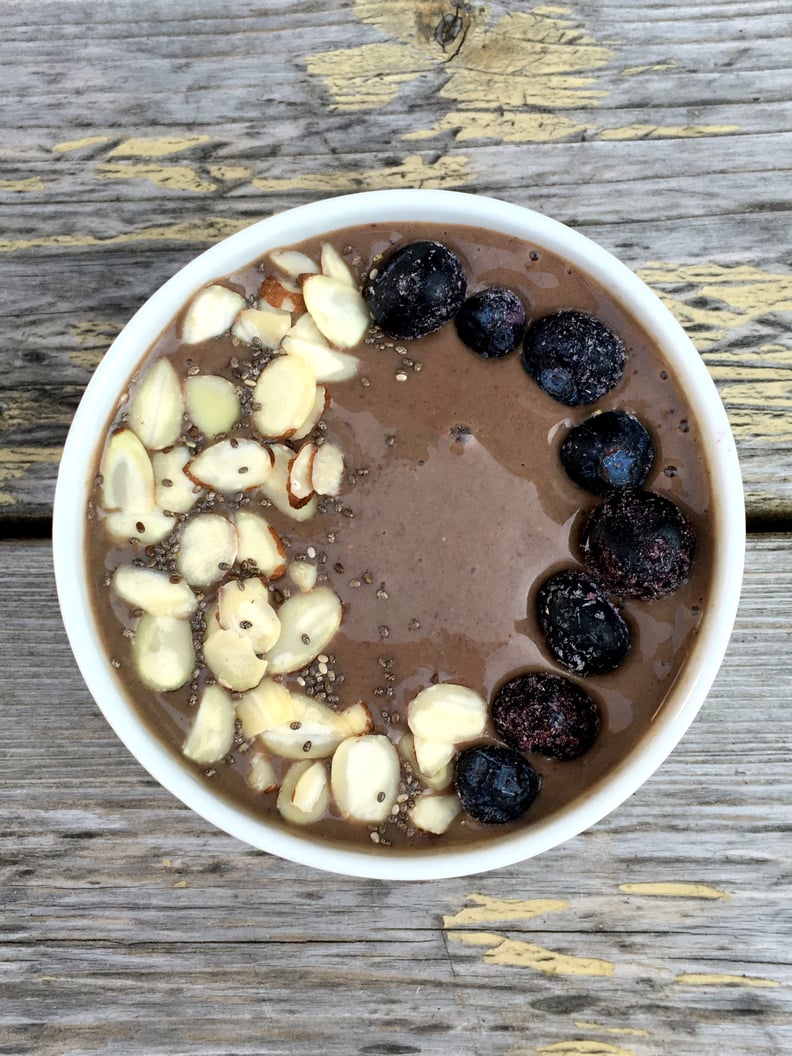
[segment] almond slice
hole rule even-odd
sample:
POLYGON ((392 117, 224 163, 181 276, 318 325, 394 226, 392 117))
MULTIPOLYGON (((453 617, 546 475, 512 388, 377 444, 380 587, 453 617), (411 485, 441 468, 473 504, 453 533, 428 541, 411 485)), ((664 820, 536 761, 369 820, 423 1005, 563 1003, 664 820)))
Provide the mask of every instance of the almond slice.
POLYGON ((326 767, 321 761, 307 761, 294 763, 286 774, 277 799, 277 807, 284 820, 300 825, 310 824, 320 819, 325 812, 329 802, 329 791, 326 767))
POLYGON ((260 683, 267 671, 267 661, 257 656, 249 639, 240 635, 233 629, 212 630, 203 643, 204 661, 221 684, 232 691, 243 692, 251 689, 260 683))
POLYGON ((251 439, 225 439, 207 447, 185 467, 185 474, 197 484, 225 495, 233 494, 240 491, 249 491, 260 486, 269 476, 275 460, 268 446, 251 439))
POLYGON ((476 737, 483 733, 487 723, 487 705, 481 696, 466 687, 449 683, 433 685, 422 691, 408 705, 408 724, 415 737, 444 744, 458 744, 476 737))
POLYGON ((217 761, 227 754, 232 746, 235 729, 235 712, 232 699, 220 686, 210 685, 205 688, 188 735, 183 746, 184 755, 201 765, 207 765, 217 761))
POLYGON ((409 818, 416 828, 431 834, 440 835, 447 831, 451 824, 461 811, 461 804, 456 794, 441 795, 435 794, 427 794, 418 798, 413 807, 409 812, 409 818))
POLYGON ((287 353, 302 360, 309 366, 318 382, 340 382, 356 376, 360 363, 356 356, 295 336, 288 334, 283 338, 281 348, 287 353))
POLYGON ((305 438, 315 427, 325 412, 329 408, 331 401, 329 392, 323 385, 317 385, 316 390, 316 394, 313 407, 305 421, 294 433, 291 440, 299 440, 305 438))
POLYGON ((283 309, 270 307, 265 300, 262 308, 247 308, 240 312, 232 328, 232 336, 249 345, 259 343, 263 348, 274 349, 278 347, 291 326, 291 313, 283 309))
POLYGON ((184 405, 180 380, 169 359, 162 357, 147 370, 137 387, 128 408, 128 423, 146 448, 159 450, 173 443, 181 433, 184 405))
POLYGON ((296 708, 291 694, 286 687, 265 677, 257 686, 245 693, 237 705, 237 715, 241 723, 243 735, 250 740, 265 731, 267 731, 296 720, 296 708))
POLYGON ((302 444, 298 452, 290 462, 287 480, 287 492, 290 504, 295 508, 299 509, 307 503, 314 494, 314 489, 312 483, 312 469, 314 457, 317 451, 316 445, 310 442, 302 444))
POLYGON ((293 714, 289 721, 273 728, 261 731, 259 738, 272 753, 291 759, 325 758, 331 755, 342 741, 349 736, 349 725, 342 716, 323 703, 298 693, 291 693, 293 714))
POLYGON ((280 250, 270 254, 270 259, 273 265, 284 274, 296 279, 303 275, 319 273, 320 268, 314 260, 302 252, 295 250, 280 250))
POLYGON ((438 791, 443 791, 449 788, 453 780, 454 774, 453 761, 449 761, 447 765, 434 773, 428 774, 422 771, 417 761, 414 748, 414 739, 412 734, 408 732, 403 735, 398 744, 399 753, 412 768, 423 784, 431 789, 438 791))
POLYGON ((456 749, 453 744, 431 741, 419 736, 415 735, 413 744, 416 760, 420 771, 431 777, 438 774, 446 769, 455 757, 456 749))
POLYGON ((274 647, 267 652, 266 657, 270 664, 270 673, 274 675, 292 672, 308 665, 328 646, 341 624, 342 612, 340 598, 328 587, 319 587, 309 593, 293 595, 280 606, 278 613, 281 625, 281 635, 274 647))
POLYGON ((357 821, 378 824, 388 819, 398 794, 401 774, 398 753, 389 739, 383 735, 372 734, 347 739, 338 747, 333 757, 331 768, 331 789, 337 805, 343 815, 357 821))
POLYGON ((313 408, 316 396, 316 378, 309 366, 299 356, 281 355, 270 361, 259 376, 253 394, 254 403, 259 407, 253 412, 254 424, 263 437, 281 439, 292 435, 305 421, 313 408))
POLYGON ((255 653, 264 653, 276 643, 280 635, 280 621, 270 602, 269 589, 260 578, 250 578, 230 581, 222 586, 218 594, 217 617, 219 625, 224 629, 231 629, 248 640, 255 653))
POLYGON ((294 561, 288 567, 288 574, 296 586, 303 592, 308 592, 312 590, 316 584, 318 573, 317 566, 307 561, 294 561))
POLYGON ((263 517, 252 512, 240 510, 235 515, 238 543, 237 557, 240 563, 246 562, 255 564, 259 572, 269 580, 280 578, 286 571, 286 551, 277 532, 263 517))
POLYGON ((237 549, 236 527, 226 518, 217 514, 200 514, 187 521, 182 530, 179 553, 176 563, 177 572, 192 586, 205 587, 222 578, 227 570, 235 561, 237 549))
POLYGON ((357 736, 371 732, 373 728, 373 722, 371 714, 368 708, 361 702, 352 705, 340 712, 340 716, 346 721, 353 736, 357 736))
POLYGON ((325 442, 317 450, 311 466, 311 483, 314 490, 320 495, 337 496, 341 488, 344 470, 343 453, 339 447, 333 443, 325 442))
POLYGON ((248 756, 249 769, 245 779, 248 786, 259 792, 274 792, 278 787, 278 781, 273 764, 269 757, 262 752, 256 752, 248 756))
POLYGON ((114 573, 112 583, 114 591, 131 609, 142 609, 151 615, 166 616, 187 620, 197 609, 197 600, 187 583, 182 580, 173 583, 167 573, 151 569, 122 565, 114 573))
POLYGON ((103 523, 106 534, 112 539, 119 542, 134 540, 145 546, 155 545, 169 536, 176 526, 176 520, 156 508, 144 514, 137 514, 115 511, 106 516, 103 523))
POLYGON ((246 301, 241 295, 221 285, 213 284, 200 291, 193 299, 182 321, 181 338, 185 344, 197 344, 227 332, 230 328, 239 311, 246 307, 246 301))
POLYGON ((346 284, 357 290, 358 283, 351 269, 331 243, 327 242, 322 245, 320 261, 323 274, 346 284))
POLYGON ((155 504, 154 474, 150 458, 140 439, 132 430, 124 429, 112 435, 105 450, 100 470, 102 478, 102 506, 109 511, 119 510, 128 513, 146 513, 152 510, 155 504))
POLYGON ((195 656, 190 621, 164 616, 146 615, 140 618, 135 630, 132 651, 138 674, 142 682, 149 688, 157 692, 168 692, 179 688, 187 682, 191 676, 195 665, 195 656))
POLYGON ((196 485, 184 472, 184 468, 195 454, 185 445, 179 445, 163 451, 156 451, 151 458, 155 479, 155 496, 157 504, 161 509, 179 513, 186 513, 193 507, 203 493, 203 489, 196 485))
POLYGON ((211 438, 219 434, 229 432, 240 415, 240 404, 234 384, 228 379, 213 375, 202 375, 187 376, 184 386, 186 408, 192 422, 204 435, 211 438))
POLYGON ((371 320, 365 300, 356 286, 326 275, 311 275, 303 282, 302 293, 306 307, 320 331, 333 344, 342 348, 349 348, 359 344, 369 327, 371 320))
POLYGON ((294 508, 289 501, 287 487, 289 467, 295 453, 288 447, 281 444, 270 445, 275 461, 272 474, 264 483, 261 488, 262 494, 271 501, 278 510, 298 522, 303 522, 313 517, 316 512, 318 501, 314 496, 301 508, 294 508))
POLYGON ((281 281, 273 275, 266 277, 262 283, 260 291, 261 300, 269 306, 290 312, 305 312, 305 306, 304 299, 295 284, 281 281))
POLYGON ((290 338, 294 337, 325 348, 329 347, 328 343, 324 336, 316 325, 312 317, 309 313, 305 312, 297 317, 286 336, 290 338))

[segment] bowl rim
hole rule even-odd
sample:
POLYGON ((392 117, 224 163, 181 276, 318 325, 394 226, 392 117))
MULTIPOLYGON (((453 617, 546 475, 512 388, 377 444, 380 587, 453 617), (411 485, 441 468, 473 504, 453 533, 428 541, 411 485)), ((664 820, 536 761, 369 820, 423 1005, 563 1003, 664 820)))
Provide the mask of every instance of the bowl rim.
POLYGON ((53 561, 61 614, 75 659, 93 699, 128 750, 160 784, 213 825, 252 846, 291 861, 334 873, 384 880, 428 880, 470 875, 511 865, 553 848, 597 823, 632 795, 668 757, 703 705, 727 649, 740 598, 745 546, 745 515, 742 482, 734 438, 714 382, 685 331, 653 291, 620 260, 578 231, 524 206, 468 192, 420 189, 368 191, 321 200, 276 213, 235 233, 195 257, 155 291, 123 328, 94 372, 76 412, 63 449, 53 505, 53 561), (84 573, 85 511, 94 453, 120 394, 118 375, 126 380, 179 309, 199 287, 240 268, 273 249, 363 222, 440 222, 479 227, 514 235, 557 254, 592 277, 628 312, 637 316, 667 359, 696 414, 711 477, 715 527, 712 591, 694 646, 668 697, 644 738, 581 799, 522 830, 467 847, 384 854, 326 842, 272 825, 217 795, 161 744, 127 701, 100 646, 84 573))

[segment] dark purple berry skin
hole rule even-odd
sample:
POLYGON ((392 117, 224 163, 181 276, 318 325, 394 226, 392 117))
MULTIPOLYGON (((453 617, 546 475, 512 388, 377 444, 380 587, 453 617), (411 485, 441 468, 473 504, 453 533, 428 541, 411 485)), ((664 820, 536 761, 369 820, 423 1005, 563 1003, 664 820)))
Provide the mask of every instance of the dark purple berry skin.
POLYGON ((541 788, 541 777, 521 754, 503 745, 483 744, 466 749, 458 755, 455 766, 455 786, 464 810, 474 820, 488 824, 502 824, 517 820, 533 803, 541 788))
POLYGON ((621 410, 613 410, 594 415, 568 433, 560 448, 561 461, 569 477, 580 487, 596 495, 606 495, 615 488, 640 487, 647 478, 654 460, 652 442, 648 432, 637 418, 621 410))
POLYGON ((596 739, 600 726, 599 712, 596 704, 583 689, 569 679, 551 673, 537 672, 518 676, 503 684, 496 693, 492 705, 492 717, 496 730, 507 743, 522 751, 536 753, 555 760, 568 761, 577 758, 588 750, 596 739))
POLYGON ((517 294, 507 288, 493 287, 478 292, 467 299, 455 317, 457 333, 464 344, 475 353, 484 359, 505 357, 513 351, 522 338, 525 330, 526 314, 524 306, 517 294))
POLYGON ((528 327, 523 344, 522 365, 528 373, 548 395, 567 406, 578 406, 592 403, 611 390, 622 377, 626 355, 623 343, 605 324, 595 317, 584 312, 565 310, 541 318, 528 327))
POLYGON ((577 675, 587 676, 607 673, 618 667, 630 649, 631 640, 628 626, 601 588, 582 571, 566 570, 548 578, 540 589, 537 598, 538 619, 549 649, 558 662, 577 675))
POLYGON ((592 511, 584 526, 581 538, 581 550, 586 567, 608 592, 618 596, 647 600, 659 598, 674 592, 687 581, 692 565, 696 546, 694 532, 681 510, 668 498, 652 492, 626 490, 614 492, 592 511))
POLYGON ((417 241, 398 248, 386 258, 364 292, 371 313, 377 325, 388 335, 403 339, 417 339, 434 332, 455 316, 465 300, 467 281, 462 263, 454 253, 442 244, 432 241, 417 241))

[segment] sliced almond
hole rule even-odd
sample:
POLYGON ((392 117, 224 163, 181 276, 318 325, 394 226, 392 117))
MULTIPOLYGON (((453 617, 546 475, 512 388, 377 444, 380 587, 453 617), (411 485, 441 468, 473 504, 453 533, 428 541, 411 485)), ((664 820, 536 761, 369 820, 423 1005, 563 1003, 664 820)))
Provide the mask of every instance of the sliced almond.
POLYGON ((305 312, 297 317, 286 335, 290 338, 295 337, 324 348, 329 348, 327 340, 316 325, 312 317, 309 313, 305 312))
POLYGON ((320 761, 295 762, 286 774, 277 799, 277 807, 282 817, 287 821, 301 825, 309 824, 319 820, 326 811, 329 801, 329 791, 326 766, 320 761))
POLYGON ((361 701, 341 711, 340 716, 345 720, 349 727, 350 733, 354 736, 370 733, 373 728, 373 722, 371 714, 369 710, 361 701))
POLYGON ((288 567, 288 573, 292 581, 302 592, 308 592, 312 590, 316 584, 318 573, 317 565, 307 561, 294 561, 288 567))
POLYGON ((144 514, 132 514, 121 511, 115 511, 108 514, 103 523, 106 534, 112 539, 121 542, 135 539, 144 546, 155 545, 169 536, 176 526, 176 521, 156 508, 144 514))
POLYGON ((331 243, 327 242, 322 245, 320 261, 322 274, 349 285, 357 290, 358 283, 351 269, 331 243))
POLYGON ((291 326, 291 312, 278 308, 274 308, 262 301, 264 308, 247 308, 240 312, 232 328, 232 335, 239 340, 250 345, 258 343, 265 348, 276 349, 291 326))
POLYGON ((325 387, 317 384, 314 404, 308 416, 301 426, 296 430, 292 436, 291 440, 300 440, 306 437, 315 427, 318 422, 329 407, 331 400, 329 392, 325 387))
POLYGON ((320 331, 333 344, 342 348, 350 348, 360 343, 369 327, 371 320, 367 305, 359 289, 345 281, 325 275, 311 275, 303 282, 302 293, 306 307, 320 331))
POLYGON ((259 487, 271 474, 274 463, 274 458, 268 446, 251 439, 227 439, 208 446, 185 467, 185 474, 197 484, 226 495, 259 487))
POLYGON ((218 622, 223 629, 230 629, 247 638, 255 653, 264 653, 276 643, 280 635, 280 621, 270 602, 268 586, 260 578, 250 578, 245 580, 234 580, 222 585, 218 593, 217 614, 218 622))
POLYGON ((314 406, 316 395, 316 378, 309 366, 297 356, 282 355, 271 360, 258 377, 253 395, 254 403, 259 405, 253 416, 256 427, 264 438, 282 439, 290 436, 304 423, 314 406))
POLYGON ((227 570, 235 561, 237 550, 236 528, 228 519, 218 514, 200 514, 187 521, 182 530, 179 553, 176 563, 177 572, 192 586, 205 587, 222 578, 227 570))
POLYGON ((201 765, 207 765, 217 761, 227 754, 232 746, 235 729, 235 709, 230 695, 217 685, 210 685, 205 688, 201 696, 200 702, 187 738, 183 746, 184 755, 201 765))
POLYGON ((337 749, 333 757, 331 769, 331 788, 336 804, 343 815, 357 821, 373 824, 378 824, 388 819, 398 794, 401 774, 398 753, 389 739, 382 735, 373 734, 346 739, 337 749))
POLYGON ((161 509, 179 513, 186 513, 193 507, 203 493, 203 489, 198 486, 184 473, 184 469, 195 453, 185 445, 179 445, 163 451, 156 451, 151 458, 155 479, 155 495, 157 504, 161 509))
POLYGON ((317 451, 317 446, 310 441, 302 445, 298 452, 290 462, 287 481, 287 492, 290 504, 294 507, 299 509, 307 503, 314 494, 314 488, 312 482, 312 469, 314 457, 317 451))
POLYGON ((258 738, 273 753, 289 759, 324 758, 329 757, 343 740, 349 736, 349 725, 342 716, 321 702, 300 694, 292 693, 292 716, 289 721, 260 733, 258 738))
POLYGON ((458 744, 476 737, 483 733, 487 723, 487 705, 481 696, 466 687, 449 683, 433 685, 422 691, 408 705, 408 724, 415 737, 444 744, 458 744))
POLYGON ((211 438, 219 434, 229 432, 240 415, 240 404, 234 384, 229 380, 218 375, 199 375, 188 376, 184 384, 185 404, 191 421, 204 435, 211 438))
POLYGON ((243 735, 250 740, 265 731, 273 729, 296 720, 296 706, 289 690, 285 686, 265 677, 258 685, 244 694, 237 704, 237 715, 241 723, 243 735))
POLYGON ((421 772, 431 777, 445 770, 453 760, 457 750, 453 744, 431 741, 416 735, 414 739, 414 750, 417 763, 421 772))
POLYGON ((183 319, 181 337, 184 344, 196 344, 227 332, 232 325, 236 316, 246 305, 245 299, 239 294, 221 285, 213 284, 200 291, 194 298, 187 310, 183 319))
POLYGON ((296 250, 280 250, 270 254, 270 259, 273 265, 282 273, 296 279, 303 275, 318 273, 320 269, 317 263, 304 253, 296 250))
POLYGON ((138 674, 144 684, 156 692, 167 692, 177 689, 186 683, 192 675, 195 663, 191 624, 186 620, 165 616, 158 616, 145 614, 139 621, 135 630, 132 651, 138 674))
POLYGON ((271 759, 264 752, 255 752, 248 756, 249 768, 246 777, 246 782, 248 786, 259 792, 274 792, 278 787, 278 779, 271 759))
POLYGON ((278 611, 281 627, 281 634, 275 646, 267 652, 266 657, 270 664, 270 673, 274 675, 296 671, 310 664, 329 644, 341 624, 342 610, 340 599, 330 587, 319 587, 308 593, 295 594, 282 603, 278 611))
POLYGON ((294 452, 287 446, 280 444, 270 445, 275 460, 272 473, 261 487, 262 494, 268 498, 278 510, 296 521, 301 522, 309 520, 316 512, 318 501, 314 496, 303 507, 297 508, 293 507, 289 501, 287 488, 289 468, 294 452))
POLYGON ((169 359, 162 357, 147 370, 137 388, 128 408, 128 423, 145 447, 152 450, 158 450, 174 443, 181 432, 184 405, 180 380, 169 359))
POLYGON ((317 450, 311 466, 311 483, 314 490, 321 495, 336 496, 340 492, 344 470, 343 453, 338 446, 329 442, 325 442, 317 450))
POLYGON ((286 552, 278 533, 262 516, 248 511, 240 510, 235 515, 238 540, 238 549, 237 554, 239 562, 254 563, 260 572, 269 580, 280 578, 286 571, 286 552))
POLYGON ((439 795, 435 794, 425 794, 418 798, 413 807, 409 812, 409 818, 415 827, 430 834, 440 835, 447 831, 451 824, 461 811, 461 804, 456 794, 439 795))
POLYGON ((330 348, 325 344, 321 345, 303 338, 287 334, 283 339, 281 346, 284 352, 301 359, 309 366, 318 382, 340 382, 356 376, 360 363, 356 356, 330 348))
POLYGON ((417 761, 414 748, 414 739, 412 733, 407 732, 400 739, 398 745, 399 753, 412 768, 422 783, 431 789, 438 791, 443 791, 449 788, 453 780, 454 774, 453 760, 449 761, 446 766, 435 772, 428 774, 422 771, 417 761))
POLYGON ((243 692, 251 689, 260 683, 267 671, 267 661, 258 657, 249 639, 236 633, 236 630, 212 630, 203 643, 204 661, 221 684, 232 691, 243 692))
POLYGON ((191 589, 185 581, 172 582, 168 574, 152 569, 121 565, 113 575, 112 584, 115 593, 132 609, 141 609, 152 615, 188 619, 197 609, 197 601, 191 589))
POLYGON ((273 275, 265 278, 262 283, 260 292, 261 300, 269 306, 290 312, 305 312, 305 303, 301 293, 297 292, 295 284, 290 284, 292 288, 288 288, 286 284, 273 275))
POLYGON ((124 429, 112 435, 105 450, 100 470, 102 478, 102 506, 110 511, 118 510, 127 513, 145 513, 152 510, 155 504, 154 474, 150 458, 140 439, 132 430, 124 429))

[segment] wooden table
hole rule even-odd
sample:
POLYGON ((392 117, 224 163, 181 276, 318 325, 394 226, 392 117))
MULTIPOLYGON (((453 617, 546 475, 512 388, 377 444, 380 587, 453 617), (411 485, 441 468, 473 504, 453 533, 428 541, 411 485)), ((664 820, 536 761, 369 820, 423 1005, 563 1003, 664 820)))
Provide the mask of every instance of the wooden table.
POLYGON ((784 0, 739 0, 686 4, 613 0, 477 5, 431 0, 279 0, 275 2, 0 0, 2 348, 0 387, 0 517, 2 556, 0 783, 3 953, 0 992, 0 1053, 43 1056, 165 1054, 480 1054, 484 1056, 769 1056, 792 1051, 790 928, 792 525, 792 226, 789 209, 792 162, 792 6, 784 0), (702 714, 667 763, 630 801, 586 834, 537 859, 487 875, 443 882, 394 884, 338 878, 276 860, 211 829, 150 779, 113 735, 80 681, 56 609, 48 536, 59 451, 85 383, 112 338, 149 293, 198 251, 256 219, 299 203, 358 188, 437 186, 498 196, 554 215, 618 254, 656 289, 688 329, 717 381, 735 430, 743 465, 750 532, 743 602, 725 664, 702 714))

